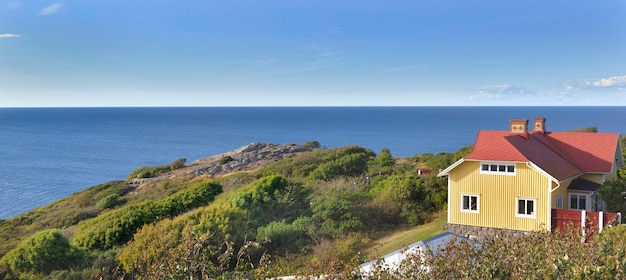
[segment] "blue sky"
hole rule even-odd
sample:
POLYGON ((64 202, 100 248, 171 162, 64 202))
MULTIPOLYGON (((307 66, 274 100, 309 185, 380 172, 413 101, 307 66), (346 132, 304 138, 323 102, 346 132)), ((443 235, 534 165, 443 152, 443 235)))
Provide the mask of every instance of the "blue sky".
POLYGON ((168 1, 152 0, 66 1, 0 0, 0 107, 133 106, 409 106, 508 105, 626 105, 626 0, 589 1, 449 1, 445 0, 407 1, 296 1, 168 1))

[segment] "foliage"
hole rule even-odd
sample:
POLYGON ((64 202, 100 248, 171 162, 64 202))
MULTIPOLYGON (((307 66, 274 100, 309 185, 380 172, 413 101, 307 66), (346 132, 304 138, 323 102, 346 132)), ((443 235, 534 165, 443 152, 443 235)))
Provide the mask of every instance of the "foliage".
POLYGON ((127 272, 145 279, 175 279, 192 278, 205 279, 209 277, 213 278, 233 269, 251 259, 245 259, 250 256, 246 251, 257 244, 245 243, 246 223, 246 212, 226 203, 218 203, 198 210, 192 214, 179 217, 174 220, 167 219, 155 224, 146 225, 134 235, 134 240, 122 249, 117 257, 127 272))
POLYGON ((304 220, 301 219, 289 224, 284 221, 275 221, 271 222, 265 226, 258 228, 257 233, 256 240, 263 243, 264 248, 268 249, 271 253, 275 253, 279 254, 284 253, 301 251, 310 244, 307 234, 306 224, 302 222, 304 220))
POLYGON ((248 214, 248 220, 255 228, 266 224, 277 217, 281 210, 280 204, 277 198, 281 196, 289 184, 284 177, 279 175, 270 175, 262 178, 251 184, 250 189, 242 192, 232 200, 234 206, 247 210, 248 214))
POLYGON ((302 143, 302 147, 312 149, 317 149, 321 147, 321 144, 317 141, 310 141, 303 144, 302 143))
POLYGON ((460 240, 453 240, 441 248, 428 250, 425 255, 412 255, 401 263, 397 269, 389 269, 379 263, 373 273, 367 276, 377 279, 623 279, 626 275, 626 252, 623 248, 626 242, 626 226, 605 229, 598 237, 590 239, 586 242, 581 242, 582 238, 580 231, 576 229, 563 232, 534 232, 522 235, 512 235, 502 232, 482 240, 482 244, 477 246, 474 241, 460 240))
POLYGON ((357 176, 365 173, 367 169, 368 155, 364 153, 358 153, 354 154, 348 154, 336 159, 336 160, 326 162, 321 164, 315 169, 311 173, 309 177, 313 180, 328 180, 336 178, 340 176, 357 176))
POLYGON ((338 191, 334 191, 328 193, 323 196, 318 198, 312 202, 311 208, 313 213, 310 219, 308 227, 308 232, 309 236, 318 242, 323 239, 331 239, 338 238, 350 232, 358 231, 363 228, 363 222, 357 213, 352 209, 351 196, 344 192, 338 191))
POLYGON ((588 126, 590 127, 576 128, 578 129, 569 130, 569 132, 591 132, 595 133, 599 131, 598 130, 597 126, 588 126))
POLYGON ((169 172, 183 167, 186 161, 185 157, 176 160, 169 164, 156 166, 144 166, 139 168, 135 170, 127 177, 127 181, 137 178, 148 178, 155 177, 161 174, 169 172))
POLYGON ((173 217, 200 206, 205 205, 212 201, 216 195, 222 192, 222 187, 216 181, 198 182, 194 187, 171 196, 165 199, 157 201, 147 201, 137 204, 132 205, 101 214, 97 217, 79 223, 74 240, 76 244, 83 248, 90 249, 109 249, 123 244, 129 241, 132 237, 136 230, 140 228, 144 225, 164 219, 173 217))
POLYGON ((436 155, 428 154, 417 155, 417 160, 423 162, 430 168, 435 171, 444 169, 451 165, 455 162, 462 158, 471 153, 473 146, 464 146, 458 150, 454 153, 440 153, 436 155))
POLYGON ((31 277, 48 274, 55 270, 67 269, 81 265, 84 255, 83 251, 71 245, 68 240, 58 230, 52 229, 42 231, 37 233, 20 243, 17 247, 6 254, 0 262, 8 265, 13 272, 19 274, 21 278, 25 276, 31 277))
MULTIPOLYGON (((278 161, 256 171, 235 173, 208 181, 202 176, 182 175, 136 187, 119 180, 93 187, 50 205, 17 217, 0 222, 0 256, 17 246, 22 237, 57 224, 66 236, 73 236, 73 243, 86 250, 83 266, 49 272, 46 279, 118 279, 125 276, 144 279, 161 278, 198 278, 259 277, 265 271, 300 271, 334 273, 354 266, 364 259, 358 252, 372 237, 384 230, 391 230, 427 221, 431 212, 444 208, 447 194, 445 179, 427 175, 415 176, 416 165, 423 166, 422 156, 407 160, 393 158, 389 149, 382 149, 378 155, 362 147, 353 146, 331 149, 319 149, 319 143, 311 142, 312 151, 278 161), (289 269, 282 270, 277 265, 287 259, 289 269), (215 195, 223 190, 227 193, 213 202, 215 195)), ((0 279, 17 277, 6 263, 0 264, 0 279)))
POLYGON ((380 152, 376 158, 376 161, 379 165, 384 166, 393 166, 395 163, 395 161, 391 154, 390 150, 387 148, 382 148, 380 152))
MULTIPOLYGON (((605 201, 607 206, 607 211, 611 212, 615 212, 626 213, 626 178, 619 178, 615 180, 609 180, 605 181, 602 187, 597 191, 600 195, 601 199, 605 201)), ((626 217, 622 216, 622 222, 624 222, 626 217)))
POLYGON ((225 156, 223 157, 219 160, 220 165, 221 164, 225 164, 234 160, 231 156, 225 156))
POLYGON ((425 190, 424 183, 416 174, 405 174, 401 175, 393 175, 378 183, 370 192, 372 194, 377 194, 375 199, 383 212, 389 217, 396 217, 405 219, 405 222, 411 225, 417 225, 425 222, 421 216, 425 213, 434 211, 436 207, 432 201, 426 198, 430 198, 425 190))

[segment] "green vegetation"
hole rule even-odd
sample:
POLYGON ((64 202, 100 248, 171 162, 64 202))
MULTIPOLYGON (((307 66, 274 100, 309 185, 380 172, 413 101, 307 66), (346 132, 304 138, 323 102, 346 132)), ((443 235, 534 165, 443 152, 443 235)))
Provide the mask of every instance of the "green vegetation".
POLYGON ((38 232, 22 242, 14 249, 8 252, 0 261, 0 266, 10 267, 9 271, 0 272, 0 278, 4 279, 17 276, 41 276, 46 275, 55 270, 66 270, 79 266, 84 257, 83 251, 71 245, 66 237, 63 236, 60 231, 52 229, 38 232))
POLYGON ((144 166, 139 168, 135 170, 127 177, 127 182, 133 179, 142 178, 150 178, 155 177, 162 174, 184 167, 186 160, 185 158, 180 158, 167 165, 151 166, 144 166))
MULTIPOLYGON (((274 277, 284 275, 308 275, 331 274, 339 277, 361 263, 440 232, 445 219, 441 214, 447 207, 447 180, 434 174, 418 175, 416 169, 443 169, 471 151, 471 147, 465 147, 454 153, 424 154, 408 158, 394 158, 390 150, 384 147, 378 154, 363 147, 350 146, 334 149, 317 149, 281 160, 252 172, 239 172, 210 178, 185 174, 138 187, 121 181, 110 182, 90 188, 44 207, 0 222, 0 279, 118 279, 124 277, 134 279, 196 279, 219 278, 230 279, 274 277)), ((607 244, 621 244, 616 234, 606 232, 597 239, 597 250, 612 250, 607 244)), ((184 161, 148 170, 152 174, 182 166, 184 161)), ((468 251, 467 256, 487 257, 497 254, 485 248, 484 252, 468 251)), ((450 257, 423 260, 436 268, 438 260, 450 261, 450 257)), ((511 276, 515 279, 519 274, 503 271, 491 276, 511 276)), ((404 278, 387 272, 381 279, 400 279, 404 278)), ((503 248, 495 240, 489 248, 503 248)), ((135 171, 129 178, 137 178, 142 172, 135 171)), ((310 147, 320 147, 319 143, 313 140, 310 147)), ((546 241, 558 237, 542 236, 546 241)), ((474 274, 488 279, 487 274, 474 274)), ((479 273, 490 271, 480 268, 479 273)), ((457 268, 463 268, 461 261, 457 268)))
POLYGON ((167 218, 171 218, 203 205, 206 205, 214 199, 216 195, 222 192, 222 187, 216 182, 210 181, 204 182, 196 183, 187 190, 180 192, 165 199, 157 201, 148 201, 131 205, 108 212, 91 219, 79 223, 74 240, 77 245, 86 249, 111 249, 115 247, 120 246, 131 240, 135 231, 145 225, 167 218))
POLYGON ((598 128, 595 126, 588 126, 590 127, 586 127, 570 130, 570 132, 589 132, 596 133, 598 132, 598 128))
MULTIPOLYGON (((604 230, 600 235, 581 243, 582 237, 579 230, 574 229, 563 232, 535 232, 520 236, 512 237, 503 232, 482 241, 482 246, 476 246, 470 242, 463 240, 449 243, 439 250, 433 251, 434 257, 411 256, 401 263, 399 269, 392 271, 385 269, 379 264, 373 275, 368 275, 375 279, 624 279, 626 275, 626 252, 623 248, 626 244, 626 226, 622 225, 614 228, 604 230)), ((341 275, 335 279, 353 279, 354 275, 341 275)))

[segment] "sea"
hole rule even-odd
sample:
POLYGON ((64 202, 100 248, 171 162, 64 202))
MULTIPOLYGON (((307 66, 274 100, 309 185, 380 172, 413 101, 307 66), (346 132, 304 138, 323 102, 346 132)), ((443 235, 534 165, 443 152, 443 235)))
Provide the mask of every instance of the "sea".
POLYGON ((310 141, 318 141, 323 147, 330 148, 357 145, 379 152, 382 148, 388 148, 394 157, 408 157, 425 153, 454 152, 463 146, 472 145, 479 130, 508 130, 510 119, 528 119, 531 124, 534 117, 545 117, 547 131, 564 131, 595 125, 600 132, 626 133, 626 107, 205 107, 185 108, 0 108, 0 219, 6 219, 55 201, 91 186, 114 180, 123 180, 135 169, 142 166, 166 164, 180 158, 186 158, 188 162, 213 155, 228 152, 253 142, 281 144, 303 144, 310 141))

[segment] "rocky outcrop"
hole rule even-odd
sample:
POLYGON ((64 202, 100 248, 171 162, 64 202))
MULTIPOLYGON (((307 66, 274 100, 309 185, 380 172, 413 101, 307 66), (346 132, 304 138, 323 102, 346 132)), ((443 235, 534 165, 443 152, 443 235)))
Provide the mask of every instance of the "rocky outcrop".
POLYGON ((139 185, 162 180, 183 174, 192 174, 196 176, 206 175, 217 176, 239 171, 249 171, 258 169, 276 161, 303 153, 312 151, 315 148, 295 145, 284 145, 261 143, 254 142, 250 144, 243 146, 233 151, 200 159, 193 162, 179 169, 158 176, 153 178, 146 178, 134 180, 129 184, 134 185, 139 185))
POLYGON ((216 175, 225 174, 238 171, 245 171, 254 170, 281 159, 292 157, 298 154, 311 151, 311 149, 300 146, 292 145, 287 146, 274 144, 258 143, 255 142, 244 146, 231 152, 202 159, 192 162, 188 167, 194 167, 193 173, 196 175, 216 175))

